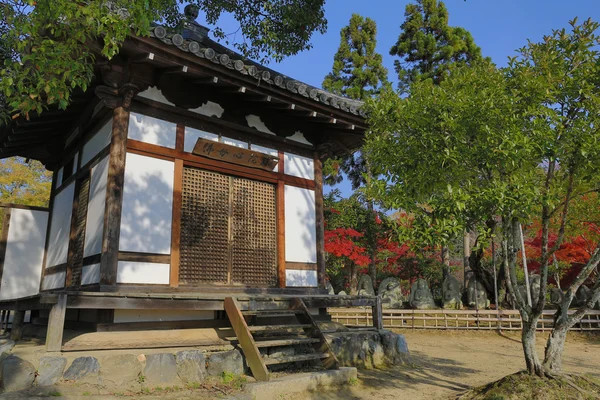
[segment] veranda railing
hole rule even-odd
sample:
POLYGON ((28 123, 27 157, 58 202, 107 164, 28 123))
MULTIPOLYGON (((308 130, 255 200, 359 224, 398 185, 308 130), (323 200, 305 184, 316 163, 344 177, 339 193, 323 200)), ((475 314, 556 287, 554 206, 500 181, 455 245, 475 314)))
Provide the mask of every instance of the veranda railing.
MULTIPOLYGON (((428 310, 382 309, 383 328, 461 330, 520 330, 522 326, 521 316, 517 310, 428 310)), ((348 309, 332 308, 328 310, 334 322, 338 322, 350 326, 373 326, 371 309, 352 308, 348 309)), ((600 331, 600 311, 591 310, 583 317, 581 321, 572 328, 573 331, 600 331)), ((545 310, 538 322, 538 331, 545 331, 552 330, 554 310, 545 310)), ((576 311, 572 310, 570 314, 576 311)))

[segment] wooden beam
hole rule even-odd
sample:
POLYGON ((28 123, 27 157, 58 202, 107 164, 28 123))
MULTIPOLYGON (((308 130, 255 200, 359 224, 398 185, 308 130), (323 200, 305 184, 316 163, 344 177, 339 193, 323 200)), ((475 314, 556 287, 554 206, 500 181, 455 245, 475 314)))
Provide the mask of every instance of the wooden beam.
POLYGON ((103 285, 111 285, 116 283, 117 269, 118 265, 120 229, 124 184, 126 148, 129 120, 129 112, 122 107, 117 107, 113 112, 112 139, 111 138, 110 150, 106 199, 104 222, 104 228, 102 246, 102 254, 100 272, 100 283, 103 285))
MULTIPOLYGON (((286 273, 285 237, 285 184, 283 180, 279 180, 277 183, 276 194, 276 220, 277 242, 278 278, 278 283, 280 288, 285 288, 287 284, 286 273)), ((278 168, 278 172, 280 175, 284 175, 285 168, 284 161, 285 159, 283 151, 279 151, 278 154, 279 161, 278 168)))
POLYGON ((6 255, 7 248, 9 225, 10 227, 11 210, 12 209, 4 209, 4 213, 3 220, 2 229, 0 232, 0 283, 1 285, 4 268, 4 264, 6 255))
POLYGON ((293 270, 303 270, 318 271, 318 264, 314 263, 293 262, 286 262, 286 269, 293 270))
POLYGON ((168 264, 171 262, 171 255, 167 254, 140 253, 138 252, 126 252, 120 251, 118 254, 118 261, 141 262, 168 264))
POLYGON ((65 314, 66 316, 67 295, 63 293, 58 295, 58 302, 54 305, 52 307, 50 311, 46 340, 46 352, 60 352, 62 348, 62 343, 64 330, 65 314))
POLYGON ((315 196, 316 228, 316 246, 317 244, 316 254, 318 270, 318 282, 319 288, 325 289, 326 283, 325 255, 324 250, 324 210, 322 164, 318 152, 315 152, 314 157, 315 196))
POLYGON ((73 295, 68 298, 67 308, 90 309, 155 309, 178 310, 195 310, 220 311, 224 309, 222 300, 213 300, 181 299, 175 300, 171 299, 149 298, 111 297, 102 297, 79 295, 73 295))
POLYGON ((179 287, 180 252, 181 232, 181 219, 183 172, 183 160, 176 158, 174 166, 174 177, 173 200, 172 225, 170 272, 170 280, 169 285, 172 287, 179 287))
POLYGON ((236 335, 244 354, 247 363, 251 370, 254 377, 257 381, 270 381, 270 375, 258 349, 252 335, 240 310, 235 301, 231 296, 224 299, 224 307, 232 327, 236 335))

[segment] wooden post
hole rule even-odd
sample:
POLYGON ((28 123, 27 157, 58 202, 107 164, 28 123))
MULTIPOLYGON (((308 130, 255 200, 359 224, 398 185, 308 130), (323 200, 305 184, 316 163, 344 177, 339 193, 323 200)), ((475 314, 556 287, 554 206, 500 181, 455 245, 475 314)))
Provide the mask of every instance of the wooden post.
POLYGON ((324 247, 324 216, 322 164, 318 151, 314 153, 314 159, 315 194, 316 226, 316 233, 317 251, 316 255, 318 271, 318 284, 320 289, 325 289, 326 285, 326 273, 324 247))
POLYGON ((23 328, 25 313, 25 311, 17 310, 14 315, 12 324, 11 333, 11 339, 15 341, 21 340, 23 333, 23 328))
POLYGON ((183 169, 183 160, 176 158, 174 166, 174 186, 173 201, 172 224, 171 253, 170 280, 170 287, 179 287, 180 248, 181 224, 182 189, 183 169))
MULTIPOLYGON (((277 253, 278 275, 278 283, 280 288, 286 288, 286 265, 285 242, 285 186, 284 181, 280 179, 277 183, 276 194, 276 219, 277 241, 277 253)), ((278 169, 278 173, 283 177, 284 171, 284 153, 280 151, 278 154, 279 158, 278 169)))
POLYGON ((4 216, 3 220, 2 229, 0 232, 0 282, 3 275, 5 257, 6 253, 8 238, 9 224, 10 226, 11 209, 7 208, 4 211, 4 216))
POLYGON ((378 330, 384 329, 383 328, 382 303, 381 298, 380 296, 376 296, 376 303, 372 308, 372 316, 373 326, 378 330))
POLYGON ((9 312, 6 310, 2 310, 0 314, 0 334, 1 334, 5 333, 4 328, 4 322, 6 315, 9 312))
POLYGON ((66 311, 67 294, 63 293, 59 294, 57 303, 52 306, 49 316, 46 340, 46 352, 61 352, 66 311))
POLYGON ((121 107, 114 108, 113 117, 112 136, 110 148, 107 189, 106 198, 104 232, 102 246, 102 252, 100 272, 100 281, 101 285, 112 285, 116 284, 120 230, 121 216, 124 187, 124 177, 125 169, 126 147, 129 119, 129 111, 121 107))

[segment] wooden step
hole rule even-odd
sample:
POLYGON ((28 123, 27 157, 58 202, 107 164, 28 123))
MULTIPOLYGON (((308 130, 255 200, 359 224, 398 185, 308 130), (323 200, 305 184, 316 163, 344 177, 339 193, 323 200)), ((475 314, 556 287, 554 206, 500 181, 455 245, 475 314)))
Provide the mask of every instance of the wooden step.
POLYGON ((283 357, 263 359, 266 366, 292 362, 305 361, 321 359, 328 358, 330 354, 326 353, 312 353, 310 354, 305 354, 283 357))
POLYGON ((259 348, 273 347, 280 346, 286 346, 304 344, 308 344, 319 343, 321 339, 313 338, 297 338, 293 339, 269 340, 260 341, 256 341, 256 346, 259 348))
POLYGON ((279 331, 293 329, 299 329, 310 328, 313 326, 309 324, 289 324, 287 325, 271 325, 253 326, 249 326, 248 328, 250 332, 275 331, 279 331))
POLYGON ((270 317, 283 315, 287 316, 291 316, 302 313, 302 310, 280 309, 273 309, 271 310, 246 310, 242 311, 242 315, 249 315, 266 316, 270 317))

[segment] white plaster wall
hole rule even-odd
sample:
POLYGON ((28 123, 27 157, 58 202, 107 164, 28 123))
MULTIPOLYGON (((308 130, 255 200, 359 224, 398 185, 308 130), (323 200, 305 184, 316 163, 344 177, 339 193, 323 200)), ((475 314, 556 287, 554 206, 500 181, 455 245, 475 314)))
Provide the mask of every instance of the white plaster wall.
POLYGON ((128 138, 152 144, 169 148, 175 148, 176 134, 176 125, 177 124, 148 116, 134 113, 130 113, 128 136, 128 138))
POLYGON ((82 269, 81 285, 85 285, 92 284, 100 282, 100 263, 92 264, 87 266, 83 266, 82 269))
POLYGON ((287 269, 286 272, 286 286, 291 287, 318 287, 317 271, 303 270, 291 270, 287 269))
POLYGON ((139 262, 134 262, 118 261, 117 279, 117 283, 146 284, 169 284, 170 274, 170 265, 166 264, 139 262))
MULTIPOLYGON (((261 153, 270 155, 276 157, 278 157, 278 151, 275 149, 265 147, 253 144, 251 144, 251 150, 253 150, 261 153)), ((280 165, 276 165, 273 170, 277 171, 280 165)), ((278 161, 281 162, 281 161, 282 160, 278 161)))
POLYGON ((152 100, 165 104, 173 106, 176 106, 165 98, 161 91, 157 87, 153 86, 140 93, 138 93, 138 97, 139 96, 152 100))
POLYGON ((121 217, 119 250, 124 251, 164 254, 170 254, 174 171, 174 162, 127 153, 126 160, 122 216, 121 217))
POLYGON ((199 130, 193 128, 185 127, 184 144, 184 151, 190 153, 192 152, 195 146, 198 139, 201 138, 218 142, 220 137, 216 134, 199 130))
POLYGON ((259 116, 250 114, 252 115, 246 115, 246 120, 249 127, 254 128, 259 131, 262 132, 274 135, 276 134, 270 130, 264 123, 259 116))
POLYGON ((196 320, 210 320, 214 319, 213 311, 180 310, 140 310, 118 309, 114 309, 114 323, 137 322, 148 322, 171 321, 196 320))
POLYGON ((53 289, 62 288, 65 286, 66 272, 62 271, 51 275, 46 275, 43 282, 42 289, 45 290, 49 290, 53 289))
POLYGON ((227 145, 233 146, 241 148, 248 149, 248 144, 247 142, 229 138, 225 137, 221 137, 221 142, 227 145))
POLYGON ((77 172, 78 168, 78 163, 79 153, 77 152, 74 157, 73 169, 72 173, 75 174, 77 172))
POLYGON ((59 188, 61 186, 62 182, 63 172, 63 168, 61 167, 56 173, 56 181, 55 188, 59 188))
POLYGON ((306 179, 314 180, 314 160, 311 158, 301 156, 288 153, 284 153, 284 174, 290 175, 306 179))
POLYGON ((105 205, 107 185, 109 158, 107 156, 92 168, 91 173, 87 215, 86 220, 86 227, 84 245, 84 257, 101 253, 104 224, 105 205))
POLYGON ((286 185, 284 194, 285 198, 285 249, 286 261, 297 262, 316 263, 316 226, 315 195, 314 191, 286 185))
POLYGON ((0 300, 15 299, 35 295, 39 292, 48 217, 49 212, 17 209, 12 209, 11 213, 2 278, 0 285, 0 300))
POLYGON ((300 131, 296 131, 295 134, 287 138, 287 140, 290 140, 305 144, 312 146, 312 142, 311 144, 305 137, 304 134, 300 131))
POLYGON ((221 118, 225 110, 217 103, 212 102, 209 101, 201 106, 194 109, 188 110, 205 116, 221 118))
POLYGON ((46 268, 62 264, 67 262, 68 248, 74 193, 74 181, 67 186, 54 198, 51 219, 51 223, 49 237, 48 252, 46 262, 46 268))
POLYGON ((83 147, 81 155, 81 167, 85 166, 92 158, 109 145, 110 145, 112 133, 112 118, 95 134, 92 137, 83 147))

